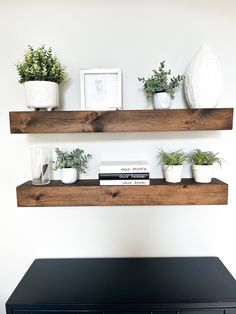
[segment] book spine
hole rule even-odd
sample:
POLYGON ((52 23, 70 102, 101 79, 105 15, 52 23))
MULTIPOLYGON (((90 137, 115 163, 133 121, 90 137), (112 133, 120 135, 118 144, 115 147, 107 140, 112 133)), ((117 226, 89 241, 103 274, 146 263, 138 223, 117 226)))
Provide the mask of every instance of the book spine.
POLYGON ((102 180, 119 180, 136 179, 149 179, 149 173, 99 173, 99 179, 102 180))
POLYGON ((134 185, 150 185, 150 180, 100 180, 100 185, 106 186, 111 185, 129 185, 127 186, 134 185))
POLYGON ((132 167, 128 166, 126 168, 125 164, 124 166, 100 166, 98 172, 102 174, 107 173, 145 173, 150 172, 150 166, 136 166, 132 167))

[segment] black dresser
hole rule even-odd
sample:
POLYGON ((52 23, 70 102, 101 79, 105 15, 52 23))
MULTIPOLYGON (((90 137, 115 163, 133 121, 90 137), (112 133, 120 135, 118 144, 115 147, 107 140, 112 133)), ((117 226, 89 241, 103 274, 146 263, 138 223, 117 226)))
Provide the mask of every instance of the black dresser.
POLYGON ((75 259, 39 259, 35 260, 7 302, 6 307, 7 314, 62 314, 66 313, 103 314, 120 313, 131 314, 137 313, 142 314, 187 314, 236 314, 236 281, 217 257, 179 257, 177 258, 109 258, 75 259))

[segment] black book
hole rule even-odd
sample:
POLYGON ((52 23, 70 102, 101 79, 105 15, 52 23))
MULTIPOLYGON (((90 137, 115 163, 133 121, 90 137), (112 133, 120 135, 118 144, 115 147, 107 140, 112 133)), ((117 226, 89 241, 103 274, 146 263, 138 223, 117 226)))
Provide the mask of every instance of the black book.
POLYGON ((149 173, 99 173, 99 180, 125 180, 130 179, 128 180, 137 179, 149 179, 149 173))

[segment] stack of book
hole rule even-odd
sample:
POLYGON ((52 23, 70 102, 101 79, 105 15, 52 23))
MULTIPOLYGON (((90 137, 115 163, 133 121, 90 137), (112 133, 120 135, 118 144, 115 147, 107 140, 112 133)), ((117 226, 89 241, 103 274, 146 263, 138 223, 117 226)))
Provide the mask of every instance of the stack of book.
POLYGON ((100 185, 150 185, 150 181, 149 177, 150 173, 150 165, 145 161, 128 161, 124 162, 112 161, 104 162, 106 161, 100 163, 99 170, 99 175, 100 185))

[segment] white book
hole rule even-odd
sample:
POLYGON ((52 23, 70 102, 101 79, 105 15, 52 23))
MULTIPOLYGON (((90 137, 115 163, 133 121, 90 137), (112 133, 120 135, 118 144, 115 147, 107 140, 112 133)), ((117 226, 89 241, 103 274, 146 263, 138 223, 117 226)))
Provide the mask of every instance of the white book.
POLYGON ((148 162, 144 161, 104 161, 100 163, 99 168, 99 173, 139 173, 150 172, 150 166, 148 162))
POLYGON ((150 180, 148 179, 146 180, 100 180, 100 185, 106 186, 115 185, 128 185, 126 186, 135 185, 135 186, 142 185, 150 185, 150 180))

